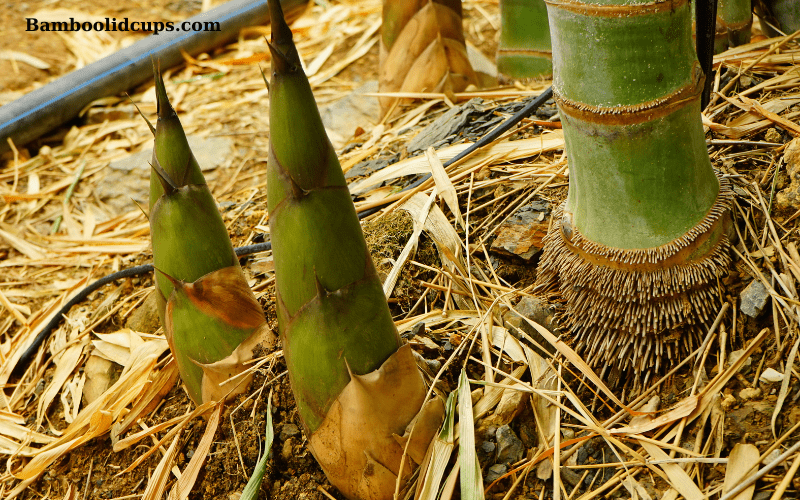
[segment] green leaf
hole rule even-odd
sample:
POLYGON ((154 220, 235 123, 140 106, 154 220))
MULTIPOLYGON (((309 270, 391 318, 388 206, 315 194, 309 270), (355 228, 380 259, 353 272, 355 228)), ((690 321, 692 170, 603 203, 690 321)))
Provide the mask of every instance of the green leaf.
POLYGON ((437 438, 433 442, 433 446, 430 461, 427 465, 427 469, 424 476, 424 481, 420 490, 421 492, 419 496, 420 500, 435 500, 440 489, 441 480, 443 478, 454 447, 454 434, 455 392, 451 392, 447 400, 445 414, 445 418, 440 432, 437 438))
POLYGON ((272 392, 268 399, 266 422, 265 448, 256 466, 252 475, 242 493, 240 500, 256 500, 258 497, 258 493, 265 474, 270 449, 273 442, 274 435, 271 412, 271 408, 272 392))
POLYGON ((475 443, 473 413, 470 387, 466 372, 462 369, 459 382, 458 395, 458 405, 460 440, 459 453, 461 496, 462 500, 484 500, 483 480, 476 452, 475 443))

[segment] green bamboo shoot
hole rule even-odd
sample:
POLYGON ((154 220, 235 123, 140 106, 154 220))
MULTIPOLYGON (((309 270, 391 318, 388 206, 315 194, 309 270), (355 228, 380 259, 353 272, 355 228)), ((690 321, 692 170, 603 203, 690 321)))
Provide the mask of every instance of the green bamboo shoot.
POLYGON ((403 463, 403 433, 419 412, 424 416, 417 425, 409 452, 411 459, 420 461, 441 420, 443 405, 437 398, 426 404, 426 389, 409 347, 403 346, 397 333, 376 271, 368 251, 337 156, 325 133, 310 86, 301 66, 290 30, 283 20, 278 1, 270 1, 273 30, 270 44, 272 71, 269 87, 270 145, 267 173, 269 220, 275 268, 278 321, 291 383, 299 414, 309 437, 309 446, 331 482, 350 499, 391 499, 398 474, 404 478, 413 470, 407 457, 403 463))
POLYGON ((190 148, 177 114, 169 102, 161 75, 156 71, 156 89, 158 116, 152 165, 149 215, 157 289, 158 310, 170 346, 190 395, 197 404, 233 395, 246 389, 248 377, 231 379, 247 369, 242 363, 252 358, 252 350, 258 343, 273 344, 274 336, 268 327, 260 306, 252 294, 240 267, 220 213, 190 148))

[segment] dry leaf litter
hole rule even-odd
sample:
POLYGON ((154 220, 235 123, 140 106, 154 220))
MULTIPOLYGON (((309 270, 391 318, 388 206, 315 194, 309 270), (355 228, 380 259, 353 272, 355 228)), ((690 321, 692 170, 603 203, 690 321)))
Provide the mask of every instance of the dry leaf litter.
MULTIPOLYGON (((568 170, 558 118, 551 103, 504 138, 446 169, 440 166, 540 92, 549 82, 525 82, 449 95, 425 94, 390 120, 380 123, 375 89, 380 3, 348 1, 314 3, 293 27, 318 102, 361 212, 390 201, 389 207, 365 220, 364 228, 402 335, 412 346, 436 391, 446 394, 456 389, 461 365, 471 379, 475 446, 488 498, 776 498, 798 496, 800 375, 797 371, 800 259, 797 248, 800 207, 800 66, 795 64, 800 48, 793 36, 758 40, 715 57, 717 95, 703 117, 714 165, 734 183, 737 232, 734 265, 724 283, 727 299, 699 349, 644 391, 614 394, 558 336, 559 298, 534 291, 535 267, 553 207, 565 198, 568 170), (410 191, 400 189, 429 172, 432 177, 410 191)), ((116 97, 96 101, 73 126, 54 133, 38 151, 17 147, 0 159, 0 306, 0 452, 7 463, 0 480, 1 498, 182 498, 237 499, 262 450, 266 401, 271 392, 276 439, 261 494, 268 498, 339 499, 307 451, 288 385, 281 351, 264 352, 252 366, 256 377, 246 393, 224 407, 212 404, 196 408, 188 401, 151 306, 152 276, 142 275, 106 286, 68 312, 21 380, 10 375, 17 359, 34 336, 81 287, 105 274, 150 261, 148 223, 136 203, 146 200, 150 133, 127 99, 116 97)), ((268 133, 266 89, 255 64, 268 64, 263 36, 269 27, 253 27, 227 48, 188 61, 168 74, 167 87, 237 246, 269 240, 264 183, 268 133)), ((30 51, 0 52, 5 86, 0 102, 8 102, 30 88, 129 44, 131 39, 67 34, 28 46, 30 51)), ((467 42, 489 76, 499 20, 496 1, 464 2, 467 42)), ((436 444, 445 467, 431 467, 415 488, 427 492, 444 485, 443 498, 457 497, 454 468, 458 439, 436 444)), ((242 260, 252 285, 274 327, 273 268, 269 251, 242 260)), ((210 3, 170 2, 152 8, 118 6, 112 13, 185 17, 210 3)), ((130 95, 148 117, 155 114, 154 90, 147 84, 130 95)), ((87 15, 76 0, 54 15, 87 15)))

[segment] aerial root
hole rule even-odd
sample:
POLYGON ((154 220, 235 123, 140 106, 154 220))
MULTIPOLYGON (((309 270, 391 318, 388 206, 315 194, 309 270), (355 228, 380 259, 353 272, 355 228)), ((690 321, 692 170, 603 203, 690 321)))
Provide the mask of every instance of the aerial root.
POLYGON ((588 240, 573 226, 562 232, 563 205, 554 211, 554 223, 544 239, 544 249, 537 282, 546 289, 555 285, 566 303, 562 324, 571 335, 571 345, 591 367, 615 369, 631 377, 620 377, 620 383, 633 382, 633 387, 639 387, 697 348, 719 308, 721 299, 717 286, 718 280, 727 274, 731 261, 729 250, 730 243, 725 231, 704 255, 688 261, 676 254, 691 248, 722 224, 731 205, 733 194, 727 179, 720 179, 720 190, 716 201, 704 218, 683 236, 657 248, 629 250, 608 247, 588 240), (673 262, 660 268, 655 264, 671 258, 673 262))

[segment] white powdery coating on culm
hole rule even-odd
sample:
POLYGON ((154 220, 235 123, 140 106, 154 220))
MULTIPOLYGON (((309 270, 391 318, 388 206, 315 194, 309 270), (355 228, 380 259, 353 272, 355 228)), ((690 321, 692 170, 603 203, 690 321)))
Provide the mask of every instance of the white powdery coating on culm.
POLYGON ((565 240, 561 227, 563 205, 554 211, 552 228, 544 238, 544 249, 537 282, 547 288, 556 285, 567 304, 562 325, 572 333, 572 346, 592 368, 607 367, 634 375, 634 385, 646 384, 652 375, 662 373, 668 362, 675 362, 695 349, 718 311, 720 299, 717 287, 718 279, 726 274, 731 262, 727 234, 723 234, 706 255, 696 260, 648 270, 636 269, 636 266, 652 265, 674 256, 714 228, 730 208, 733 195, 727 179, 720 179, 720 192, 705 218, 681 237, 657 248, 629 250, 608 247, 588 240, 573 226, 570 244, 584 253, 612 262, 624 268, 613 268, 589 262, 572 250, 565 240))

